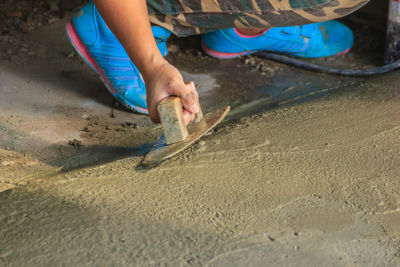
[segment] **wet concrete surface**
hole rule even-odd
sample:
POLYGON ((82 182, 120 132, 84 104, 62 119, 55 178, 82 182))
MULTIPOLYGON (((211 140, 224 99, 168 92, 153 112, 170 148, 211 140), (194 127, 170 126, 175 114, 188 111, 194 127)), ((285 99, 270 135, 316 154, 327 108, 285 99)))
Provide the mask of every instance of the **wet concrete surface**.
MULTIPOLYGON (((145 127, 153 127, 147 116, 131 112, 118 105, 105 89, 103 85, 85 64, 77 58, 65 37, 62 23, 37 33, 30 34, 27 39, 38 47, 37 58, 28 64, 19 65, 5 62, 0 73, 0 79, 3 96, 0 101, 3 120, 1 127, 3 134, 0 143, 3 148, 29 154, 47 162, 54 162, 59 156, 60 146, 69 153, 72 147, 64 146, 71 140, 80 140, 87 124, 93 121, 98 124, 100 119, 103 125, 121 125, 129 121, 145 127)), ((243 64, 243 59, 220 61, 203 55, 199 56, 188 49, 186 53, 174 53, 169 56, 170 61, 178 66, 187 81, 195 81, 198 85, 201 103, 205 112, 226 105, 232 106, 233 111, 229 116, 234 119, 255 114, 279 106, 288 105, 312 100, 338 90, 345 90, 365 83, 364 79, 355 79, 317 74, 266 61, 258 60, 254 66, 243 64), (258 71, 260 63, 270 64, 266 72, 258 71)), ((90 139, 82 142, 90 147, 90 139)), ((198 43, 198 39, 194 38, 190 43, 198 43)))
MULTIPOLYGON (((351 78, 323 75, 257 59, 255 64, 245 64, 246 58, 221 61, 204 56, 198 49, 198 39, 173 40, 169 60, 178 66, 186 80, 193 80, 197 83, 204 112, 228 104, 232 106, 232 113, 219 128, 181 155, 146 173, 135 171, 142 156, 161 133, 160 127, 152 124, 147 116, 133 113, 117 105, 96 76, 71 50, 60 22, 24 37, 35 46, 36 57, 31 61, 2 62, 0 73, 0 157, 0 265, 11 266, 104 266, 244 266, 311 266, 316 265, 339 266, 399 266, 400 203, 398 127, 400 123, 398 72, 371 78, 351 78)), ((345 56, 313 61, 322 64, 356 67, 380 63, 380 51, 372 40, 368 43, 357 43, 353 52, 345 56)))

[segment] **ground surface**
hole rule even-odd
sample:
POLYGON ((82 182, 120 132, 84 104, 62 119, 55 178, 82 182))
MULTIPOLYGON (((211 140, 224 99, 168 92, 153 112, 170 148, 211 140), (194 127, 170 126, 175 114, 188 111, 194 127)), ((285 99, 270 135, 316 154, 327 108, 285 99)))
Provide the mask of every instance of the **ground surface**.
MULTIPOLYGON (((132 113, 116 105, 99 80, 73 52, 63 32, 63 25, 72 14, 62 13, 42 13, 43 25, 36 28, 23 16, 27 32, 2 30, 1 40, 0 99, 0 266, 154 266, 164 265, 225 266, 277 266, 400 266, 400 117, 399 74, 395 72, 383 76, 359 79, 321 75, 254 58, 220 61, 206 57, 199 51, 198 38, 171 40, 169 60, 179 67, 187 80, 195 80, 198 84, 204 111, 228 104, 233 108, 229 118, 212 133, 180 155, 147 172, 135 169, 149 145, 157 139, 161 132, 146 116, 132 113)), ((379 64, 382 57, 382 32, 378 22, 366 26, 364 17, 354 17, 347 20, 356 28, 357 41, 353 52, 343 57, 314 61, 320 64, 354 67, 379 64), (376 37, 367 36, 370 28, 374 26, 376 37)), ((15 22, 18 13, 4 18, 15 22)), ((33 16, 32 21, 41 21, 33 16)))

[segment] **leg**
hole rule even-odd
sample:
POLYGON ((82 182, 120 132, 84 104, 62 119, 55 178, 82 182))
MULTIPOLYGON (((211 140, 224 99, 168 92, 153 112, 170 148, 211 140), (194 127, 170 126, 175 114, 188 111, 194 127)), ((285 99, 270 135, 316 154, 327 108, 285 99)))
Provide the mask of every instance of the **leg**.
MULTIPOLYGON (((308 56, 305 54, 293 53, 293 44, 282 39, 273 40, 277 27, 287 25, 296 25, 328 20, 347 15, 364 5, 369 0, 225 0, 164 0, 147 0, 149 15, 151 22, 162 27, 153 26, 152 30, 162 56, 167 54, 167 47, 165 42, 170 35, 170 31, 179 36, 184 36, 211 32, 226 35, 225 29, 235 38, 240 38, 233 28, 262 28, 275 27, 262 34, 259 38, 241 38, 240 43, 244 40, 263 45, 257 50, 272 50, 265 46, 265 42, 273 47, 272 39, 279 47, 286 46, 290 49, 276 51, 297 56, 308 56)), ((138 70, 131 60, 118 40, 107 26, 91 0, 67 25, 67 34, 71 42, 78 52, 99 75, 111 94, 126 107, 147 114, 146 87, 138 70)), ((290 30, 305 40, 296 40, 297 50, 303 53, 305 49, 319 51, 320 47, 310 46, 311 40, 316 38, 304 37, 296 27, 280 32, 287 35, 287 30, 290 30), (297 45, 298 41, 305 43, 303 47, 297 45)), ((236 56, 254 52, 254 47, 242 46, 238 48, 245 51, 231 51, 236 56)), ((231 44, 225 45, 223 38, 219 38, 215 43, 219 46, 237 49, 231 44)), ((203 34, 203 41, 212 37, 219 37, 211 34, 203 34)), ((316 24, 310 27, 316 28, 315 32, 322 32, 316 24)), ((298 27, 310 32, 306 26, 298 27)), ((331 46, 330 42, 324 42, 324 46, 331 46)), ((326 36, 331 32, 327 31, 326 36)))
MULTIPOLYGON (((239 19, 233 20, 233 28, 219 30, 203 34, 202 39, 202 45, 205 52, 211 56, 221 58, 230 58, 253 53, 257 51, 268 51, 298 57, 308 58, 321 57, 345 54, 352 48, 354 38, 352 31, 346 26, 340 22, 332 20, 348 14, 365 4, 367 1, 353 0, 326 0, 323 4, 315 5, 318 0, 313 1, 314 5, 310 5, 303 2, 299 4, 301 0, 297 0, 297 6, 294 0, 289 5, 288 0, 276 4, 277 0, 269 0, 270 9, 265 9, 257 13, 260 8, 256 9, 253 13, 245 12, 242 14, 237 14, 239 19), (260 27, 264 25, 264 30, 260 32, 260 27), (295 24, 299 26, 286 26, 295 24)), ((253 6, 255 1, 260 0, 252 0, 253 6)))
POLYGON ((198 1, 192 0, 147 0, 150 19, 152 23, 161 26, 179 36, 185 36, 204 33, 227 28, 264 28, 300 25, 331 20, 345 16, 360 8, 368 2, 368 0, 239 0, 232 1, 214 0, 202 0, 198 1))
MULTIPOLYGON (((95 6, 92 0, 88 2, 72 19, 66 26, 66 33, 71 43, 76 50, 94 71, 98 74, 108 90, 119 102, 129 109, 142 113, 147 113, 146 92, 146 88, 143 79, 141 75, 118 40, 108 27, 95 6)), ((165 41, 170 36, 170 32, 160 27, 153 26, 152 29, 158 48, 163 56, 168 53, 165 41)))

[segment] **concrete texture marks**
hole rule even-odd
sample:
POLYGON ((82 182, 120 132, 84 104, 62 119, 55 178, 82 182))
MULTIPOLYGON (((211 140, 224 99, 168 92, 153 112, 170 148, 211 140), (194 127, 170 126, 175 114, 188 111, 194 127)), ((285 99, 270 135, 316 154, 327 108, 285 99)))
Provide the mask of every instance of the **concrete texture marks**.
MULTIPOLYGON (((32 56, 26 56, 19 46, 12 46, 12 54, 1 51, 0 86, 0 266, 322 266, 400 266, 400 260, 400 127, 399 71, 382 76, 367 78, 347 78, 317 74, 252 57, 221 61, 204 56, 200 50, 197 37, 171 40, 169 60, 181 70, 186 80, 197 81, 204 112, 229 104, 233 109, 226 121, 181 154, 146 172, 135 170, 144 154, 161 135, 161 128, 151 123, 147 116, 132 113, 117 105, 98 79, 72 51, 62 30, 69 16, 27 33, 19 33, 8 37, 11 42, 29 44, 33 51, 32 56)), ((351 53, 337 58, 310 60, 315 63, 343 67, 379 64, 383 54, 382 38, 369 35, 369 40, 362 39, 369 31, 355 18, 351 20, 356 36, 356 44, 351 53)))

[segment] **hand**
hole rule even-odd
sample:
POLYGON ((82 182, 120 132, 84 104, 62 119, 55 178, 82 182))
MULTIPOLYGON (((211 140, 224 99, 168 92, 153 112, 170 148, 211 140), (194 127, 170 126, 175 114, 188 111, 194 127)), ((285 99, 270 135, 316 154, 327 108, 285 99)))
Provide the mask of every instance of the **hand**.
POLYGON ((171 96, 180 96, 183 108, 183 117, 186 125, 193 120, 195 115, 199 110, 199 98, 193 82, 188 83, 184 83, 182 76, 179 71, 165 60, 162 63, 153 68, 151 72, 146 74, 144 77, 146 85, 147 95, 147 103, 150 117, 153 122, 159 122, 160 120, 157 108, 158 104, 165 98, 171 96))

